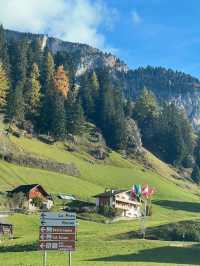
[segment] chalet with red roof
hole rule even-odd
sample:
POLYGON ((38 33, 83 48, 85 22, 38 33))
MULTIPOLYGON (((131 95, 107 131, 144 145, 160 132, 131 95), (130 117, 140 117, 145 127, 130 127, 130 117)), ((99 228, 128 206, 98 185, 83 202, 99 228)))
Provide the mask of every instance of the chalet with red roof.
POLYGON ((38 198, 42 200, 44 210, 45 209, 50 209, 53 205, 53 201, 52 197, 41 185, 37 184, 31 184, 29 185, 21 185, 17 187, 8 193, 11 195, 11 196, 15 194, 21 193, 24 194, 24 195, 27 200, 26 205, 27 209, 33 211, 39 208, 33 204, 33 199, 38 198))

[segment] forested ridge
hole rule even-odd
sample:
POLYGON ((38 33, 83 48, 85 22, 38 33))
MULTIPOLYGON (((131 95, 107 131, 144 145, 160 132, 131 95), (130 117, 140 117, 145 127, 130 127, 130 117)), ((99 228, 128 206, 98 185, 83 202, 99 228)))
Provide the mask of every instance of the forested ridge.
POLYGON ((6 122, 13 124, 19 128, 27 130, 33 134, 43 134, 51 137, 56 140, 64 140, 69 134, 78 135, 82 134, 83 125, 86 121, 95 124, 105 139, 106 143, 111 149, 124 151, 127 155, 138 152, 140 144, 140 135, 144 146, 164 161, 177 166, 194 167, 192 178, 198 183, 200 178, 199 169, 199 144, 198 137, 194 139, 194 133, 185 113, 173 103, 166 102, 160 103, 154 93, 158 90, 165 91, 163 83, 168 90, 177 91, 195 88, 199 87, 199 81, 189 75, 160 68, 147 67, 146 69, 141 68, 135 71, 121 72, 114 80, 112 68, 100 65, 87 70, 77 78, 75 65, 73 56, 66 51, 58 51, 54 53, 46 46, 42 48, 41 38, 31 38, 27 35, 22 35, 21 38, 6 39, 5 32, 1 25, 0 32, 0 107, 6 122), (127 75, 139 92, 134 101, 130 92, 125 94, 124 77, 127 75))

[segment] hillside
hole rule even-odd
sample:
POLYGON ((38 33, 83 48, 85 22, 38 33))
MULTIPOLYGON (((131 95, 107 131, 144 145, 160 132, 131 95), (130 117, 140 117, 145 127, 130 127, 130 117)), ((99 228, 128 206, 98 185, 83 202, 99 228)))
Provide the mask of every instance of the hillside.
MULTIPOLYGON (((143 159, 125 159, 119 154, 115 152, 111 152, 108 159, 101 161, 97 160, 85 151, 83 144, 78 151, 70 152, 66 150, 65 146, 61 141, 51 145, 46 144, 34 138, 8 136, 2 135, 0 138, 1 148, 4 143, 9 143, 12 147, 16 149, 21 153, 31 154, 36 157, 66 163, 73 162, 80 171, 80 176, 71 176, 34 168, 29 168, 10 163, 0 160, 0 191, 2 192, 21 184, 39 183, 51 193, 55 195, 61 192, 66 192, 72 194, 81 199, 94 201, 93 195, 103 191, 106 187, 123 188, 129 188, 135 183, 139 183, 143 184, 147 183, 156 188, 156 193, 153 199, 153 215, 148 222, 148 226, 152 227, 167 223, 191 219, 195 220, 200 218, 199 213, 200 207, 199 203, 198 188, 189 181, 178 177, 178 175, 174 170, 147 151, 143 159)), ((73 263, 77 265, 97 265, 102 266, 109 262, 112 265, 135 265, 141 266, 162 265, 175 265, 179 264, 186 265, 193 263, 193 265, 198 265, 198 259, 196 255, 198 247, 186 242, 184 248, 170 242, 131 239, 121 240, 117 237, 121 234, 126 234, 140 228, 140 220, 119 222, 112 224, 104 224, 95 222, 79 220, 77 250, 73 255, 73 263), (166 255, 170 253, 170 260, 166 255)), ((0 244, 0 260, 4 262, 4 266, 16 265, 27 266, 39 265, 42 259, 41 254, 37 249, 39 219, 38 215, 27 215, 17 214, 8 219, 14 224, 15 230, 15 239, 12 241, 7 240, 0 244)), ((49 253, 49 259, 50 265, 62 265, 66 259, 66 254, 53 253, 49 253)), ((1 130, 6 126, 1 122, 1 130)))

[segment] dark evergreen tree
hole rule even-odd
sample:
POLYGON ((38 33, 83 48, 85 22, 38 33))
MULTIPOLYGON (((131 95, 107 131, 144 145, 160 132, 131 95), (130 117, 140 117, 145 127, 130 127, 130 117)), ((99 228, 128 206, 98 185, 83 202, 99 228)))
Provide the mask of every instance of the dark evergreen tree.
POLYGON ((81 83, 79 96, 81 100, 82 105, 86 118, 92 121, 95 115, 95 102, 93 93, 93 89, 89 83, 89 79, 88 74, 87 72, 86 74, 82 76, 82 78, 81 83))
POLYGON ((64 99, 63 95, 59 92, 55 90, 52 112, 51 111, 52 119, 52 126, 51 130, 54 137, 58 140, 64 139, 64 138, 66 134, 66 123, 65 116, 64 99))
POLYGON ((6 38, 5 33, 5 32, 2 25, 0 25, 0 60, 2 63, 6 72, 6 73, 9 78, 10 71, 10 67, 8 51, 8 47, 6 38))
POLYGON ((49 46, 46 46, 43 51, 42 55, 40 71, 40 79, 41 87, 41 91, 44 95, 45 92, 47 76, 47 68, 49 57, 49 55, 51 55, 53 62, 53 66, 54 64, 54 62, 53 57, 48 47, 49 46))
POLYGON ((16 88, 13 92, 11 96, 11 101, 9 102, 13 104, 9 105, 9 109, 8 116, 10 120, 14 120, 18 124, 22 123, 24 120, 25 115, 24 112, 25 107, 24 103, 23 90, 23 86, 24 84, 19 82, 16 88))
POLYGON ((196 165, 195 165, 192 172, 191 177, 191 178, 195 183, 200 184, 200 170, 198 166, 196 165))
POLYGON ((34 120, 39 115, 39 111, 41 96, 41 87, 39 79, 40 75, 38 67, 39 66, 35 63, 33 63, 31 73, 29 78, 28 79, 27 84, 25 90, 25 104, 27 116, 28 119, 34 120))
POLYGON ((9 49, 11 68, 11 76, 13 88, 14 88, 17 86, 18 82, 20 82, 20 86, 23 86, 23 90, 25 85, 27 76, 27 70, 28 66, 27 61, 27 56, 28 42, 26 38, 24 38, 19 41, 16 41, 14 40, 9 43, 9 49))
POLYGON ((151 150, 163 160, 169 163, 173 164, 178 165, 182 164, 183 160, 189 155, 193 152, 192 138, 192 134, 191 127, 188 121, 182 112, 173 104, 164 104, 159 117, 157 121, 156 126, 154 129, 154 135, 152 141, 151 150))
POLYGON ((30 73, 32 69, 32 65, 35 63, 37 64, 40 72, 41 72, 42 66, 43 55, 41 39, 37 38, 36 38, 32 40, 28 48, 27 53, 27 58, 28 64, 27 69, 28 67, 28 72, 30 73))
POLYGON ((133 103, 129 97, 128 99, 125 103, 124 106, 124 112, 126 117, 132 117, 133 115, 133 103))
POLYGON ((125 142, 124 144, 126 132, 125 122, 125 118, 123 106, 123 100, 121 92, 117 90, 113 90, 112 92, 114 101, 114 110, 115 110, 114 114, 112 118, 112 125, 113 133, 114 134, 110 135, 110 146, 114 148, 115 149, 121 149, 125 148, 125 142))
POLYGON ((91 103, 93 107, 92 112, 90 116, 90 119, 94 122, 95 122, 98 116, 98 108, 99 92, 99 87, 100 87, 98 79, 95 71, 93 71, 93 72, 89 74, 88 84, 89 92, 90 96, 91 94, 92 101, 91 103))
POLYGON ((140 129, 143 143, 146 148, 152 150, 152 146, 153 142, 152 139, 154 135, 155 125, 156 122, 159 115, 159 107, 154 94, 150 91, 145 88, 136 102, 134 107, 133 110, 133 117, 134 119, 137 123, 140 129))
POLYGON ((124 148, 125 133, 125 120, 123 106, 123 101, 121 93, 117 89, 113 89, 110 87, 109 78, 108 74, 103 71, 99 74, 100 86, 99 98, 98 107, 98 117, 97 124, 101 129, 107 143, 111 148, 116 149, 120 149, 124 148))
POLYGON ((3 65, 0 60, 0 109, 5 107, 6 103, 7 96, 9 88, 9 85, 7 76, 3 65))
POLYGON ((75 135, 80 133, 82 128, 82 126, 84 119, 83 110, 79 100, 77 96, 76 95, 76 91, 75 84, 69 92, 65 105, 66 120, 66 124, 67 132, 75 135))
POLYGON ((197 165, 200 167, 200 135, 199 133, 196 141, 196 144, 194 150, 194 157, 197 165))
POLYGON ((53 57, 52 57, 51 53, 47 53, 49 54, 45 57, 45 62, 44 66, 43 76, 45 79, 43 90, 44 95, 41 101, 40 120, 39 127, 41 132, 44 133, 48 133, 52 131, 53 125, 51 113, 53 108, 55 90, 54 83, 54 73, 55 69, 53 57))

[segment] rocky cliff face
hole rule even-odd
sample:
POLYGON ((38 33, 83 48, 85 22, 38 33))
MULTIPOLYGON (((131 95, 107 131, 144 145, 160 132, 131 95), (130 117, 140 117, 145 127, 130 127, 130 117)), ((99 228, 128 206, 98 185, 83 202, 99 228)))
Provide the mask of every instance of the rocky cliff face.
POLYGON ((53 38, 49 38, 46 44, 54 54, 59 51, 65 51, 69 53, 75 57, 77 62, 76 67, 76 76, 80 76, 86 72, 86 71, 91 70, 97 67, 107 67, 116 71, 128 72, 128 68, 126 64, 118 59, 117 57, 111 54, 104 53, 97 49, 84 44, 73 43, 69 42, 64 42, 58 39, 53 38))
POLYGON ((56 38, 50 38, 45 35, 41 35, 25 33, 21 33, 7 30, 6 35, 8 40, 13 39, 19 39, 25 36, 30 39, 39 38, 41 41, 41 49, 43 49, 47 46, 55 55, 59 51, 65 51, 73 58, 73 62, 75 66, 75 73, 77 78, 86 72, 98 68, 107 68, 110 74, 114 87, 116 82, 122 89, 126 97, 130 97, 134 100, 137 98, 143 88, 146 87, 152 90, 160 101, 174 101, 180 108, 184 109, 194 128, 200 130, 200 81, 193 77, 184 73, 165 69, 166 68, 155 68, 149 67, 145 68, 141 68, 131 71, 125 63, 115 56, 109 53, 104 53, 97 49, 84 44, 65 42, 56 38))
POLYGON ((173 96, 169 97, 169 101, 174 101, 176 104, 178 106, 185 111, 191 122, 194 129, 199 131, 200 129, 200 91, 195 91, 197 92, 182 94, 178 95, 171 95, 173 96))

